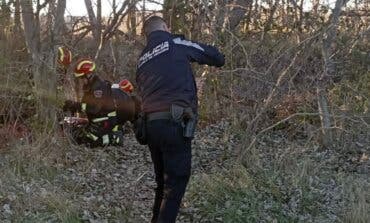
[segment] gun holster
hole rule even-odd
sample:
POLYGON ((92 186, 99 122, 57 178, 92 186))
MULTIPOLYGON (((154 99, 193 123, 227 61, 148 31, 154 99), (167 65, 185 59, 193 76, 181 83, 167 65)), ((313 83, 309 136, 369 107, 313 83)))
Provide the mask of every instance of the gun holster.
POLYGON ((197 115, 193 112, 192 108, 188 107, 186 108, 176 105, 172 104, 174 105, 171 105, 171 111, 172 119, 176 122, 181 123, 181 124, 183 128, 183 136, 186 138, 194 138, 195 131, 197 122, 197 115))
POLYGON ((146 145, 147 143, 147 129, 146 118, 145 114, 141 112, 142 113, 139 113, 137 118, 134 122, 134 128, 135 136, 140 145, 146 145))

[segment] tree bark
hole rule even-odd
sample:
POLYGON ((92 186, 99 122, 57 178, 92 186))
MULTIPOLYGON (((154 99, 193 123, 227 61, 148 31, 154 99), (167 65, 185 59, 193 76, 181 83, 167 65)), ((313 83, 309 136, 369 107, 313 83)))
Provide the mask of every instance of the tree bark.
POLYGON ((39 103, 38 110, 38 115, 40 119, 46 122, 55 122, 56 115, 55 111, 56 89, 55 62, 56 43, 55 41, 56 37, 60 36, 61 27, 63 27, 65 7, 66 5, 66 0, 58 0, 57 8, 54 11, 53 6, 49 7, 49 14, 55 11, 54 19, 55 20, 50 23, 55 25, 49 27, 51 30, 45 40, 41 41, 40 23, 39 14, 41 9, 47 5, 45 4, 41 5, 37 3, 37 10, 34 12, 32 0, 21 0, 20 4, 22 11, 22 18, 24 26, 24 32, 27 48, 31 56, 33 80, 35 87, 35 94, 39 103))
POLYGON ((20 3, 19 1, 21 0, 15 0, 14 5, 14 20, 15 32, 17 36, 21 34, 22 32, 21 18, 20 7, 20 3))
POLYGON ((0 10, 0 39, 5 39, 6 35, 6 31, 9 26, 11 25, 11 14, 10 3, 12 2, 8 2, 8 3, 4 0, 1 1, 0 10))
POLYGON ((332 57, 334 50, 333 44, 336 40, 337 31, 337 27, 339 22, 339 18, 342 8, 347 1, 348 0, 337 0, 330 19, 330 23, 328 25, 328 29, 326 33, 326 37, 323 41, 322 52, 324 60, 324 66, 323 71, 319 79, 317 88, 318 108, 320 115, 322 130, 322 142, 324 147, 328 148, 333 145, 333 133, 332 126, 333 128, 333 123, 330 112, 330 107, 327 94, 327 90, 330 78, 336 73, 335 65, 332 57))
POLYGON ((173 18, 176 2, 176 0, 164 0, 163 5, 163 17, 167 23, 167 24, 171 29, 173 25, 173 18))
POLYGON ((54 19, 55 17, 53 32, 54 35, 56 40, 56 44, 59 44, 61 41, 61 35, 62 37, 64 30, 65 32, 65 23, 64 16, 66 8, 66 0, 58 0, 57 7, 56 9, 54 19))
MULTIPOLYGON (((132 7, 129 11, 126 23, 127 29, 132 36, 136 36, 137 32, 136 31, 137 26, 136 23, 136 7, 132 7)), ((131 0, 130 4, 132 4, 134 1, 135 0, 131 0)))
POLYGON ((278 3, 279 5, 279 0, 275 0, 275 3, 270 5, 270 13, 267 21, 264 27, 264 30, 261 37, 261 38, 262 43, 265 39, 265 36, 268 31, 272 29, 271 28, 273 21, 275 13, 277 9, 278 3))
POLYGON ((229 14, 230 18, 229 19, 229 28, 231 31, 235 31, 235 30, 240 23, 245 17, 248 9, 252 4, 253 0, 235 0, 231 2, 232 8, 231 6, 231 10, 229 14))
POLYGON ((88 15, 90 25, 91 25, 92 34, 96 44, 96 46, 97 48, 99 44, 101 39, 101 29, 100 31, 101 24, 99 24, 99 21, 97 17, 94 12, 91 0, 85 0, 85 4, 88 15))
POLYGON ((123 20, 123 19, 134 6, 135 8, 135 6, 138 1, 139 0, 133 0, 132 2, 129 0, 125 0, 118 11, 113 17, 107 25, 103 32, 102 32, 100 40, 94 59, 96 60, 99 58, 100 54, 105 47, 106 44, 114 34, 123 20))
POLYGON ((220 32, 222 33, 226 31, 226 29, 232 32, 236 30, 236 29, 242 20, 243 21, 246 15, 246 13, 250 6, 253 2, 253 0, 218 0, 215 2, 216 6, 216 10, 215 15, 214 24, 216 27, 214 28, 216 33, 220 32))

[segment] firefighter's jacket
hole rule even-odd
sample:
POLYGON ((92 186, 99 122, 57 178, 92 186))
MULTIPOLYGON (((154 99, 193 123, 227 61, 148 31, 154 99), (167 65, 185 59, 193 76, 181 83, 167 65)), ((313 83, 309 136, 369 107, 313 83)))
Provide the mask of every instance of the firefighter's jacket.
POLYGON ((88 86, 84 86, 84 93, 81 102, 81 108, 80 110, 86 114, 89 120, 89 125, 87 129, 86 134, 90 139, 97 142, 96 144, 106 145, 109 144, 118 144, 122 143, 122 127, 119 123, 114 99, 111 92, 111 85, 109 82, 102 80, 97 76, 93 76, 88 86))

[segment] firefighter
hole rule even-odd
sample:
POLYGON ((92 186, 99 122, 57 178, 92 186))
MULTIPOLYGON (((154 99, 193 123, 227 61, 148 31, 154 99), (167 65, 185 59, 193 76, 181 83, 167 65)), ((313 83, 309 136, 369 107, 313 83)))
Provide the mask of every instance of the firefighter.
POLYGON ((72 54, 70 50, 67 47, 61 46, 59 47, 58 48, 58 55, 57 60, 58 64, 59 64, 65 68, 68 68, 72 61, 72 54))
POLYGON ((123 141, 123 134, 122 127, 119 123, 115 104, 115 100, 112 96, 111 84, 107 81, 100 79, 96 72, 96 66, 95 62, 89 59, 81 59, 77 61, 74 72, 75 78, 82 84, 83 94, 81 102, 69 100, 65 101, 63 108, 64 111, 79 112, 84 112, 89 120, 89 124, 81 130, 81 133, 77 140, 77 143, 85 143, 92 147, 112 145, 122 145, 123 141))
POLYGON ((59 66, 57 66, 58 75, 57 84, 57 89, 63 91, 66 97, 69 98, 76 98, 76 100, 80 100, 81 96, 80 98, 79 92, 80 93, 77 88, 77 84, 76 80, 71 80, 70 76, 68 75, 68 71, 72 62, 72 53, 68 48, 64 46, 59 46, 57 52, 57 62, 59 66))
POLYGON ((67 84, 68 85, 70 81, 67 76, 67 71, 69 67, 72 62, 72 54, 70 50, 66 47, 63 46, 59 47, 58 46, 57 57, 57 62, 59 66, 57 66, 57 68, 59 76, 57 81, 58 83, 58 87, 65 88, 67 84))

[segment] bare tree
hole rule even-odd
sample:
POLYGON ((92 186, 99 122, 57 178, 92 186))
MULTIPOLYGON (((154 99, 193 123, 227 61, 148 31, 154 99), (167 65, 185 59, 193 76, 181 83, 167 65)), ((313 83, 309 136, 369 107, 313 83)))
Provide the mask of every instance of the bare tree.
MULTIPOLYGON (((55 14, 51 17, 55 18, 51 27, 44 40, 41 36, 40 19, 40 11, 53 1, 45 1, 41 4, 38 0, 35 9, 32 0, 21 0, 20 3, 22 10, 22 16, 24 27, 24 31, 27 48, 31 56, 33 80, 35 87, 35 94, 39 102, 38 111, 39 117, 47 121, 51 121, 55 120, 55 110, 53 104, 56 97, 56 87, 55 64, 55 50, 57 42, 55 40, 59 38, 62 26, 63 28, 64 15, 66 4, 66 0, 58 0, 57 7, 54 12, 55 14)), ((52 13, 53 5, 49 9, 48 13, 52 13)))
MULTIPOLYGON (((85 0, 85 3, 91 28, 94 39, 97 44, 100 43, 101 33, 101 8, 102 7, 97 7, 97 15, 100 15, 100 21, 98 18, 95 14, 95 12, 94 12, 91 0, 85 0)), ((99 0, 97 1, 100 2, 100 6, 101 6, 101 1, 99 0)), ((98 3, 97 5, 99 5, 98 3)))
POLYGON ((248 9, 253 2, 253 0, 216 0, 215 2, 216 6, 215 17, 216 17, 214 21, 215 23, 214 25, 217 32, 224 32, 226 28, 227 29, 233 32, 236 28, 245 17, 248 9))
POLYGON ((253 1, 251 0, 235 0, 231 2, 230 5, 231 6, 229 15, 230 17, 228 23, 230 30, 234 31, 236 28, 245 17, 247 11, 253 1))
POLYGON ((16 36, 23 35, 22 33, 21 35, 22 29, 21 21, 20 4, 20 0, 15 0, 14 3, 14 24, 16 36))
POLYGON ((326 33, 326 37, 323 41, 322 52, 324 60, 324 70, 319 78, 317 89, 318 107, 320 115, 322 130, 323 138, 323 142, 322 142, 325 147, 330 147, 333 142, 333 130, 332 132, 333 123, 331 119, 330 109, 327 94, 328 80, 334 75, 336 71, 335 65, 333 59, 333 55, 334 51, 333 44, 336 41, 337 29, 339 21, 339 17, 343 6, 345 5, 348 0, 337 0, 331 16, 330 22, 326 33))
MULTIPOLYGON (((137 20, 136 15, 136 11, 137 11, 136 7, 132 7, 129 11, 128 13, 128 17, 126 22, 127 30, 134 36, 136 36, 136 28, 137 26, 136 21, 137 23, 136 18, 137 20)), ((133 2, 133 0, 130 1, 133 2)))
POLYGON ((0 38, 1 40, 4 36, 5 31, 10 25, 11 18, 11 14, 10 5, 12 2, 7 2, 4 0, 2 0, 0 6, 0 38))
POLYGON ((95 60, 99 58, 100 54, 116 31, 122 22, 124 18, 136 4, 140 0, 126 0, 122 2, 121 6, 117 12, 116 9, 116 5, 113 6, 113 11, 112 15, 107 22, 107 24, 103 25, 101 14, 101 0, 97 0, 97 11, 96 16, 93 9, 91 0, 85 0, 85 3, 88 14, 89 20, 95 43, 96 43, 95 52, 95 60))
POLYGON ((265 36, 266 32, 268 32, 271 28, 274 18, 274 16, 280 1, 279 0, 275 0, 274 4, 271 0, 270 9, 270 13, 266 23, 264 27, 264 30, 261 37, 261 40, 264 41, 265 36))

